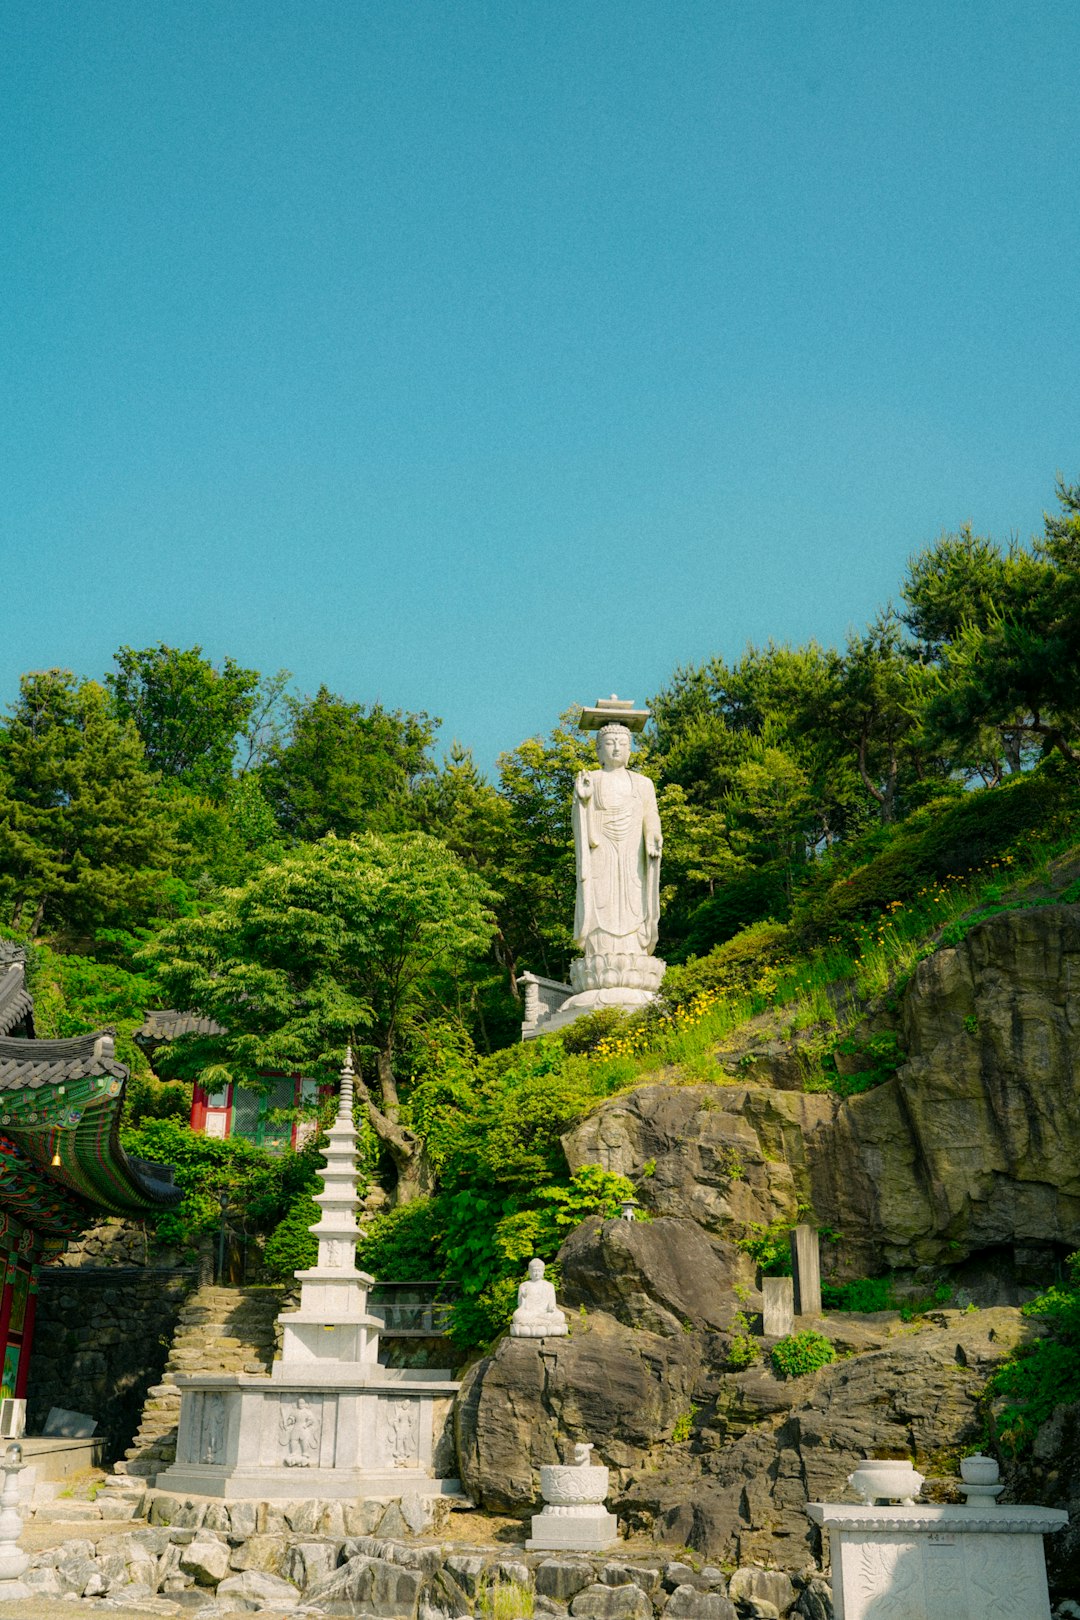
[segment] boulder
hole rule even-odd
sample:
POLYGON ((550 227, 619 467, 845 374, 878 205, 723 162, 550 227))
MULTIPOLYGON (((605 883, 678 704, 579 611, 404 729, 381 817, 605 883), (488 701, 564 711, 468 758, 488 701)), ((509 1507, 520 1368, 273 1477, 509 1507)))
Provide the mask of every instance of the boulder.
POLYGON ((719 1591, 702 1591, 691 1585, 680 1585, 670 1595, 662 1612, 666 1620, 736 1620, 736 1610, 729 1598, 719 1591))
POLYGON ((198 1538, 181 1550, 178 1562, 180 1570, 193 1577, 198 1586, 215 1586, 230 1573, 230 1550, 225 1542, 216 1539, 198 1538))
POLYGON ((900 1039, 909 1059, 892 1081, 853 1099, 840 1111, 814 1166, 814 1212, 875 1254, 878 1267, 950 1262, 991 1246, 1037 1242, 1076 1248, 1080 1239, 1080 1056, 1074 1034, 1080 1015, 1080 907, 1053 906, 998 914, 973 928, 958 946, 938 951, 919 964, 902 1001, 900 1039))
POLYGON ((728 1584, 728 1594, 735 1602, 752 1600, 772 1603, 779 1615, 785 1615, 795 1602, 796 1592, 790 1577, 782 1571, 745 1567, 735 1571, 728 1584))
POLYGON ((570 1615, 588 1620, 652 1620, 653 1608, 648 1597, 636 1583, 617 1586, 609 1586, 598 1583, 585 1588, 575 1596, 570 1605, 570 1615))
POLYGON ((668 1217, 647 1221, 604 1220, 592 1216, 573 1232, 559 1253, 563 1279, 562 1295, 567 1305, 603 1310, 627 1325, 660 1334, 677 1335, 688 1326, 727 1329, 739 1305, 732 1292, 732 1283, 747 1270, 742 1257, 732 1244, 711 1244, 701 1228, 690 1219, 668 1217))
POLYGON ((238 1602, 254 1610, 263 1607, 282 1610, 291 1610, 299 1603, 299 1593, 291 1583, 273 1575, 253 1569, 228 1576, 218 1585, 217 1596, 219 1600, 229 1599, 234 1603, 238 1602))
POLYGON ((284 1578, 302 1591, 317 1586, 328 1578, 337 1566, 340 1544, 332 1541, 297 1540, 289 1543, 286 1550, 283 1572, 284 1578))
MULTIPOLYGON (((589 1162, 635 1179, 640 1199, 654 1215, 692 1220, 709 1233, 728 1239, 732 1226, 795 1219, 799 1203, 807 1200, 810 1189, 805 1140, 820 1121, 832 1119, 835 1098, 735 1085, 670 1086, 661 1083, 642 1086, 612 1099, 579 1123, 562 1140, 572 1171, 589 1162)), ((737 1281, 753 1282, 754 1266, 747 1260, 737 1281)))
POLYGON ((305 1608, 317 1614, 373 1616, 380 1620, 413 1620, 425 1577, 421 1572, 374 1558, 356 1557, 350 1559, 326 1581, 305 1595, 305 1608))
POLYGON ((571 1338, 548 1342, 503 1338, 492 1355, 481 1359, 466 1375, 456 1409, 460 1477, 468 1493, 483 1506, 504 1512, 537 1502, 540 1465, 561 1462, 558 1440, 596 1440, 605 1463, 617 1469, 634 1463, 651 1447, 668 1438, 677 1419, 688 1407, 701 1356, 689 1335, 672 1338, 630 1329, 598 1312, 583 1322, 575 1320, 571 1338))

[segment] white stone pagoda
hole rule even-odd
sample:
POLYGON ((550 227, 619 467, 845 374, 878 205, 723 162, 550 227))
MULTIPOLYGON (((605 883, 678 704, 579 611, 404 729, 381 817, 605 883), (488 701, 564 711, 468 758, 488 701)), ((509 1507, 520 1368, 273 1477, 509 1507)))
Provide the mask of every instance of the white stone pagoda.
POLYGON ((319 1220, 309 1229, 319 1242, 316 1265, 295 1274, 302 1287, 299 1309, 281 1313, 283 1348, 269 1375, 223 1374, 177 1377, 181 1400, 176 1462, 158 1477, 157 1489, 236 1499, 347 1499, 457 1493, 458 1481, 437 1476, 441 1466, 454 1466, 449 1417, 458 1385, 447 1370, 387 1368, 378 1361, 380 1320, 368 1311, 367 1294, 376 1279, 356 1269, 357 1135, 353 1122, 354 1074, 350 1051, 342 1071, 339 1104, 325 1150, 319 1220))

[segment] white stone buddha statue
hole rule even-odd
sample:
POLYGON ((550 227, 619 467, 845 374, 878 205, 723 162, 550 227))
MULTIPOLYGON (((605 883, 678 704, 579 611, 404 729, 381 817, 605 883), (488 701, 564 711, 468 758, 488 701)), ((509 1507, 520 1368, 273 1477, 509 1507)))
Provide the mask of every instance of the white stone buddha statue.
POLYGON ((518 1305, 510 1324, 510 1335, 514 1337, 531 1338, 566 1336, 568 1332, 566 1317, 557 1305, 554 1286, 544 1278, 545 1266, 542 1260, 535 1258, 529 1262, 527 1279, 520 1284, 518 1291, 518 1305))

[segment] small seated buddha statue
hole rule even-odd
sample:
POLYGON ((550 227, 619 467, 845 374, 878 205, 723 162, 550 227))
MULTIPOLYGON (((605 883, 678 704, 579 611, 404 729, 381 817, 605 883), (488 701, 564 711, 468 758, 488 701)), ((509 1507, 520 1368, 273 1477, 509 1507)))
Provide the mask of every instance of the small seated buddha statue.
POLYGON ((544 1278, 545 1265, 542 1260, 535 1258, 529 1262, 527 1278, 519 1286, 517 1307, 511 1320, 510 1336, 522 1338, 536 1338, 566 1336, 568 1332, 566 1317, 557 1305, 554 1286, 544 1278))

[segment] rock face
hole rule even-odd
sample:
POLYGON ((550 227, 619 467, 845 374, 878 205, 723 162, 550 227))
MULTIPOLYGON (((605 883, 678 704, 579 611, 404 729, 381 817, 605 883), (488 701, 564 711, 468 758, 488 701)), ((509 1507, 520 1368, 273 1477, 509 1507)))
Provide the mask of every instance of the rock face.
POLYGON ((680 1335, 689 1325, 727 1330, 736 1306, 732 1288, 738 1282, 753 1287, 754 1265, 730 1244, 712 1244, 699 1226, 691 1220, 668 1217, 650 1221, 603 1220, 592 1216, 573 1232, 561 1251, 564 1302, 570 1306, 599 1308, 626 1324, 659 1334, 680 1335))
POLYGON ((895 1267, 948 1263, 1003 1245, 1044 1247, 1060 1254, 1080 1246, 1080 941, 1080 906, 1047 906, 991 916, 954 948, 940 950, 919 965, 902 999, 896 1024, 908 1061, 885 1085, 850 1099, 741 1085, 684 1087, 649 1085, 612 1100, 570 1132, 563 1143, 572 1169, 593 1162, 636 1179, 641 1200, 656 1214, 691 1219, 711 1236, 729 1240, 742 1227, 794 1219, 797 1203, 808 1205, 816 1222, 842 1234, 847 1274, 868 1276, 895 1267))
POLYGON ((901 1041, 910 1059, 892 1081, 841 1106, 832 1124, 809 1144, 815 1213, 846 1235, 863 1232, 862 1246, 885 1266, 947 1261, 999 1244, 1056 1244, 1063 1253, 1080 1245, 1080 1047, 1075 1036, 1080 1014, 1080 907, 1052 906, 996 915, 972 930, 958 947, 938 952, 920 964, 901 1004, 901 1041))
MULTIPOLYGON (((993 1279, 1010 1253, 1050 1260, 1080 1244, 1080 907, 1053 905, 995 915, 918 966, 892 1019, 907 1063, 887 1082, 852 1099, 788 1089, 790 1064, 780 1086, 756 1082, 778 1071, 775 1051, 752 1069, 755 1083, 690 1086, 650 1084, 609 1100, 569 1133, 563 1144, 572 1170, 590 1162, 632 1177, 652 1222, 586 1221, 567 1241, 560 1257, 573 1337, 555 1346, 502 1343, 469 1373, 456 1413, 461 1478, 485 1507, 519 1511, 537 1503, 539 1465, 564 1459, 573 1440, 590 1440, 614 1477, 608 1504, 626 1527, 713 1557, 799 1572, 820 1550, 805 1503, 844 1495, 847 1476, 866 1454, 913 1454, 931 1476, 954 1473, 957 1451, 977 1438, 976 1400, 992 1368, 1037 1327, 1006 1306, 972 1313, 938 1312, 917 1330, 873 1319, 832 1318, 816 1323, 852 1356, 788 1384, 760 1365, 734 1373, 729 1356, 735 1311, 754 1311, 753 1269, 739 1246, 754 1228, 795 1221, 798 1210, 837 1233, 840 1275, 873 1277, 890 1268, 966 1264, 993 1279)), ((1071 1578, 1080 1561, 1069 1536, 1050 1549, 1051 1569, 1071 1578)), ((1077 1494, 1075 1470, 1059 1468, 1054 1486, 1064 1506, 1077 1494)), ((763 1585, 739 1593, 739 1602, 778 1606, 763 1585)), ((816 1616, 825 1600, 807 1586, 799 1612, 816 1616)), ((1060 1420, 1074 1455, 1079 1425, 1074 1414, 1060 1420)), ((1028 1499, 1046 1500, 1049 1486, 1027 1480, 1028 1499)), ((582 1588, 580 1611, 601 1599, 582 1588)))
POLYGON ((723 1336, 696 1333, 675 1339, 634 1331, 598 1313, 551 1351, 507 1338, 471 1371, 463 1397, 459 1438, 463 1484, 482 1505, 499 1510, 521 1509, 536 1502, 539 1464, 555 1460, 560 1437, 595 1436, 597 1454, 614 1472, 609 1504, 627 1527, 717 1559, 778 1561, 797 1571, 819 1548, 804 1509, 809 1500, 836 1500, 856 1464, 872 1450, 910 1452, 940 1470, 942 1455, 971 1442, 977 1431, 976 1399, 991 1369, 1021 1340, 1037 1331, 1016 1309, 936 1313, 938 1325, 911 1331, 894 1322, 881 1328, 881 1346, 796 1381, 781 1381, 760 1365, 734 1376, 724 1368, 723 1336))
POLYGON ((734 1226, 795 1219, 797 1205, 809 1197, 811 1185, 806 1144, 823 1124, 831 1124, 837 1108, 831 1097, 732 1085, 675 1086, 652 1083, 616 1098, 589 1116, 564 1138, 563 1146, 572 1171, 589 1162, 636 1179, 640 1198, 655 1215, 691 1220, 707 1232, 725 1237, 734 1226))
POLYGON ((567 1443, 605 1437, 598 1448, 605 1463, 618 1469, 631 1466, 669 1436, 679 1416, 689 1409, 691 1392, 700 1369, 700 1351, 693 1336, 680 1332, 678 1339, 627 1328, 607 1315, 575 1320, 571 1338, 554 1341, 501 1340, 492 1355, 482 1359, 467 1374, 456 1407, 456 1434, 462 1483, 470 1495, 483 1506, 501 1511, 539 1503, 539 1467, 561 1461, 559 1439, 567 1443))

